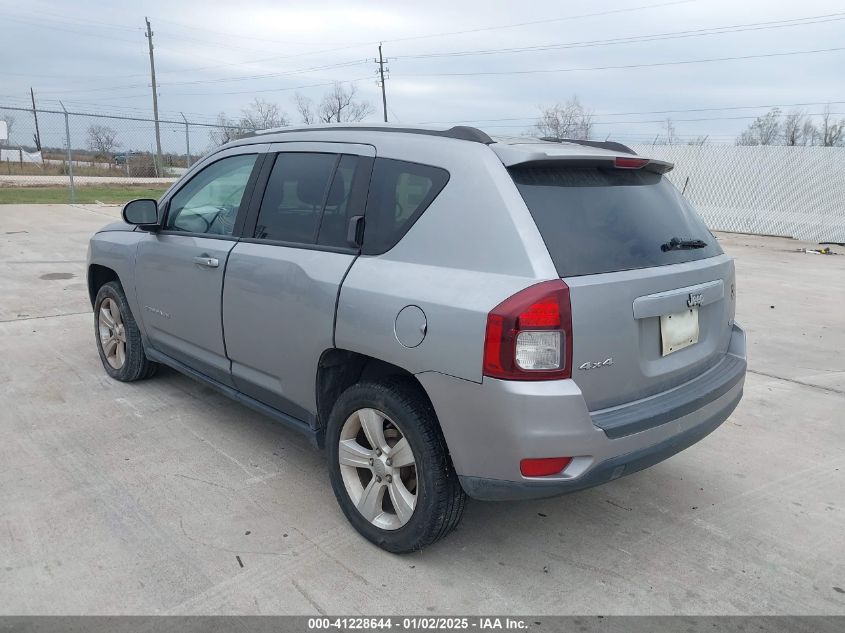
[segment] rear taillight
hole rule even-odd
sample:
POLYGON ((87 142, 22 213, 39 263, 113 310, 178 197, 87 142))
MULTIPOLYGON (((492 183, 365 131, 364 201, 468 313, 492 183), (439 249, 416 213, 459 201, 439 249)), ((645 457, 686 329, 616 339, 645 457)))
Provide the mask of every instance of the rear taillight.
POLYGON ((485 376, 509 380, 546 380, 570 378, 572 349, 571 305, 568 286, 561 280, 553 280, 534 285, 510 297, 494 308, 488 315, 484 350, 483 371, 485 376))

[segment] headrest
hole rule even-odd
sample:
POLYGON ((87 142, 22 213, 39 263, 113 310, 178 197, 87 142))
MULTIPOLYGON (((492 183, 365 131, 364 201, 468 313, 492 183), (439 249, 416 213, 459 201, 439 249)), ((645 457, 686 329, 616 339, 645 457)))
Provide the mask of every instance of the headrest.
POLYGON ((305 203, 314 206, 318 206, 322 205, 325 188, 325 174, 320 170, 306 172, 302 178, 298 180, 296 189, 298 198, 305 203))

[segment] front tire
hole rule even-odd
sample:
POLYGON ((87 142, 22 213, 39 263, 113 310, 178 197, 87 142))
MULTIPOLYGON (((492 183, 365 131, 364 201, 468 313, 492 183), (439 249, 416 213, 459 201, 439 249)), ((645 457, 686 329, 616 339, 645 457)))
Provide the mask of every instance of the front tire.
POLYGON ((447 535, 461 520, 466 498, 453 467, 433 409, 418 387, 408 380, 397 380, 384 383, 362 383, 354 385, 342 394, 333 407, 327 426, 326 439, 331 484, 342 510, 349 521, 366 538, 389 552, 404 553, 422 549, 447 535))
POLYGON ((123 382, 130 382, 151 377, 157 369, 157 364, 148 360, 145 354, 140 331, 130 309, 120 282, 113 281, 105 284, 98 291, 94 305, 94 324, 98 352, 104 368, 110 377, 123 382))

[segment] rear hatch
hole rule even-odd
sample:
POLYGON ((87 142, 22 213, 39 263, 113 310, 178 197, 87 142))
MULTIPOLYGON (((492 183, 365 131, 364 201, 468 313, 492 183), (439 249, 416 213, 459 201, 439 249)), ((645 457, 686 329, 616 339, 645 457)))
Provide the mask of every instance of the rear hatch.
POLYGON ((573 336, 573 380, 580 386, 591 412, 649 397, 695 378, 722 359, 728 347, 734 310, 734 266, 701 219, 663 174, 671 165, 615 152, 598 152, 570 158, 560 156, 517 162, 512 146, 508 169, 538 227, 557 270, 570 288, 573 336))

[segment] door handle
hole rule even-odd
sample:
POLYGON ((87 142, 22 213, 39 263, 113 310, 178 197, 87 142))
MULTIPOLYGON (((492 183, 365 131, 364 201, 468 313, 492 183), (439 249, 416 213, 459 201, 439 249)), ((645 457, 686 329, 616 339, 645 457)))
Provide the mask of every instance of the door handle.
POLYGON ((207 255, 193 257, 193 261, 195 264, 205 266, 211 268, 215 268, 219 266, 219 259, 210 257, 207 255))

